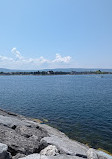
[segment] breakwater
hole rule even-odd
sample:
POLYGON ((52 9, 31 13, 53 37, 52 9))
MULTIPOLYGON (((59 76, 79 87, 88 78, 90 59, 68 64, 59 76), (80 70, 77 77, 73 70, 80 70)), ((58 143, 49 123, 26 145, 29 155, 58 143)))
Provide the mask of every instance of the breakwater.
POLYGON ((108 156, 108 155, 94 149, 90 148, 87 146, 76 141, 70 139, 63 133, 45 124, 40 124, 38 120, 27 118, 23 116, 8 112, 4 111, 0 109, 0 159, 82 159, 86 158, 91 159, 110 159, 111 156, 108 156))

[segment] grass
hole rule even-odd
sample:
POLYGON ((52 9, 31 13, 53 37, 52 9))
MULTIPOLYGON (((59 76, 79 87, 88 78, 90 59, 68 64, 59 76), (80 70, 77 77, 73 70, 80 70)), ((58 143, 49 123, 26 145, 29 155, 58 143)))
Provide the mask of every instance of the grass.
POLYGON ((42 123, 44 122, 38 119, 34 118, 35 119, 31 119, 34 121, 41 124, 42 123))
POLYGON ((32 119, 32 120, 38 123, 42 124, 43 123, 47 123, 48 121, 48 120, 43 118, 42 120, 35 118, 32 119))

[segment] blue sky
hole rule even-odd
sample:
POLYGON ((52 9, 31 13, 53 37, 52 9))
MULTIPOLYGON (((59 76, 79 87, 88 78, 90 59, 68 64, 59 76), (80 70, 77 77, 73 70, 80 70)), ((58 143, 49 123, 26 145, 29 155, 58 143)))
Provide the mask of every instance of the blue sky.
POLYGON ((31 69, 56 68, 112 68, 112 0, 0 0, 0 68, 31 69))

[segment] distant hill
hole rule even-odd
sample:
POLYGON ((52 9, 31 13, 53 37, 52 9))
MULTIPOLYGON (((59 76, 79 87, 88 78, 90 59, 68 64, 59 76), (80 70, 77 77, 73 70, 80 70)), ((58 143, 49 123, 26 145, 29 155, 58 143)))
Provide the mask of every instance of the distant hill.
POLYGON ((12 69, 0 68, 0 72, 29 72, 42 71, 50 71, 48 70, 57 71, 69 72, 73 71, 80 72, 90 71, 94 71, 101 70, 103 73, 103 71, 106 72, 112 72, 112 69, 103 69, 95 68, 91 69, 87 68, 88 69, 82 68, 62 68, 50 69, 46 69, 38 70, 40 69, 34 70, 20 70, 12 69))
MULTIPOLYGON (((57 71, 69 72, 73 71, 80 72, 93 71, 101 70, 103 72, 112 72, 112 69, 105 69, 95 68, 91 69, 87 68, 88 69, 84 68, 58 68, 54 69, 43 69, 43 71, 50 71, 48 70, 57 71)), ((41 69, 41 71, 42 71, 42 70, 41 69)))
POLYGON ((9 69, 4 68, 0 68, 0 72, 11 72, 11 70, 9 69))
POLYGON ((34 72, 38 70, 22 70, 12 69, 0 68, 0 72, 34 72))

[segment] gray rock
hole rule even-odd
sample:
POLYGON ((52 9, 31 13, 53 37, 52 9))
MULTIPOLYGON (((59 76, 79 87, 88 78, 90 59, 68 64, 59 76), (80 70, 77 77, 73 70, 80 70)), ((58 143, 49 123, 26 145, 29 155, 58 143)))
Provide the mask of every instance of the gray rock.
POLYGON ((2 124, 6 126, 13 127, 15 125, 32 125, 22 120, 19 120, 18 118, 6 116, 0 115, 0 124, 2 124))
MULTIPOLYGON (((49 155, 48 159, 83 159, 85 158, 75 156, 65 155, 57 155, 59 156, 54 156, 50 157, 49 155)), ((44 159, 44 158, 43 157, 43 159, 44 159)))
POLYGON ((65 134, 57 129, 56 129, 45 124, 39 124, 40 127, 46 130, 47 130, 47 131, 49 135, 50 136, 54 136, 52 135, 57 136, 61 138, 66 137, 67 137, 65 134))
POLYGON ((21 158, 18 159, 41 159, 40 156, 40 154, 32 154, 25 157, 21 158))
POLYGON ((30 138, 31 140, 31 138, 36 140, 40 140, 42 138, 46 136, 48 136, 47 133, 48 132, 42 129, 40 128, 42 127, 37 126, 33 126, 29 127, 24 125, 22 126, 17 126, 17 128, 15 130, 17 133, 21 135, 27 137, 25 138, 30 138))
POLYGON ((40 154, 42 155, 51 156, 56 156, 58 153, 59 155, 58 150, 56 147, 57 146, 50 145, 45 148, 46 149, 41 150, 40 154))
POLYGON ((0 154, 7 151, 8 150, 8 146, 5 144, 0 143, 0 154))
POLYGON ((98 156, 95 150, 91 148, 87 151, 87 158, 90 159, 98 159, 98 156))
POLYGON ((11 157, 9 153, 7 152, 8 148, 9 147, 5 144, 0 143, 0 159, 11 159, 11 157))
POLYGON ((80 156, 87 157, 86 152, 88 151, 89 147, 85 145, 74 140, 69 139, 65 134, 60 131, 45 124, 42 124, 41 127, 43 127, 46 131, 47 129, 47 131, 49 135, 49 137, 46 137, 41 140, 41 143, 43 143, 47 145, 52 144, 50 145, 55 145, 60 151, 61 153, 66 154, 70 154, 80 156))
POLYGON ((109 155, 102 151, 99 151, 92 148, 90 148, 87 152, 87 158, 90 159, 112 159, 112 156, 109 155))
MULTIPOLYGON (((54 145, 59 149, 62 154, 70 154, 74 155, 79 154, 80 156, 82 155, 86 155, 86 150, 87 152, 88 148, 82 144, 79 143, 75 141, 71 140, 63 133, 47 125, 39 124, 33 121, 22 116, 15 115, 10 113, 10 114, 5 112, 3 113, 0 109, 0 142, 7 144, 12 155, 16 159, 18 154, 28 155, 34 153, 38 153, 43 149, 49 145, 49 144, 54 145)), ((54 152, 51 153, 49 150, 49 154, 53 154, 54 152)))
MULTIPOLYGON (((27 118, 23 116, 12 113, 7 112, 0 109, 0 142, 5 144, 8 145, 8 152, 6 151, 3 152, 7 152, 5 159, 9 159, 10 158, 9 151, 12 155, 12 159, 17 159, 22 157, 25 159, 76 159, 83 159, 87 157, 87 155, 89 159, 112 159, 111 156, 102 153, 96 150, 92 149, 90 149, 85 145, 73 140, 69 139, 65 134, 61 132, 56 129, 44 124, 40 124, 36 122, 29 118, 27 118), (53 149, 49 148, 49 145, 55 145, 52 147, 56 147, 53 149), (55 156, 45 156, 47 155, 57 155, 55 156), (40 154, 32 154, 35 153, 39 153, 41 152, 41 155, 40 154), (57 150, 58 150, 60 154, 57 154, 57 150), (42 155, 42 154, 46 154, 44 155, 42 155), (25 156, 28 155, 30 156, 25 156)), ((0 159, 4 159, 1 154, 0 159)), ((2 150, 1 153, 2 155, 2 150)))
POLYGON ((37 154, 34 154, 21 158, 18 159, 85 159, 80 157, 74 156, 65 155, 51 156, 46 156, 37 154))
MULTIPOLYGON (((40 147, 40 141, 42 137, 48 136, 47 131, 42 128, 36 123, 24 117, 13 116, 8 114, 8 116, 7 116, 5 111, 5 116, 1 114, 0 117, 0 142, 1 142, 9 146, 8 150, 12 155, 14 159, 15 156, 15 159, 16 159, 17 154, 23 154, 27 155, 40 151, 39 145, 40 147)), ((2 113, 1 110, 0 113, 2 113)))
POLYGON ((18 153, 17 155, 13 156, 13 158, 11 159, 16 159, 20 158, 25 157, 25 154, 22 154, 18 153))
POLYGON ((111 156, 108 154, 102 151, 97 151, 98 159, 112 159, 112 156, 111 156))
MULTIPOLYGON (((98 159, 110 159, 104 156, 98 156, 98 159)), ((112 159, 112 157, 110 158, 111 159, 112 159)))
POLYGON ((8 145, 9 149, 8 147, 9 152, 11 152, 12 156, 14 156, 18 153, 26 154, 27 155, 33 153, 37 150, 38 150, 39 146, 39 141, 32 139, 34 138, 30 139, 27 139, 29 138, 19 135, 21 134, 16 133, 16 131, 7 127, 5 127, 2 125, 0 125, 0 142, 2 142, 8 145))
POLYGON ((57 136, 52 136, 50 137, 45 137, 41 139, 41 143, 42 142, 46 143, 45 142, 48 144, 55 145, 58 149, 62 153, 73 155, 75 155, 79 154, 80 156, 83 155, 81 156, 86 156, 86 151, 87 153, 88 148, 85 147, 87 146, 82 145, 79 143, 75 141, 71 140, 67 137, 65 136, 61 137, 57 136))

